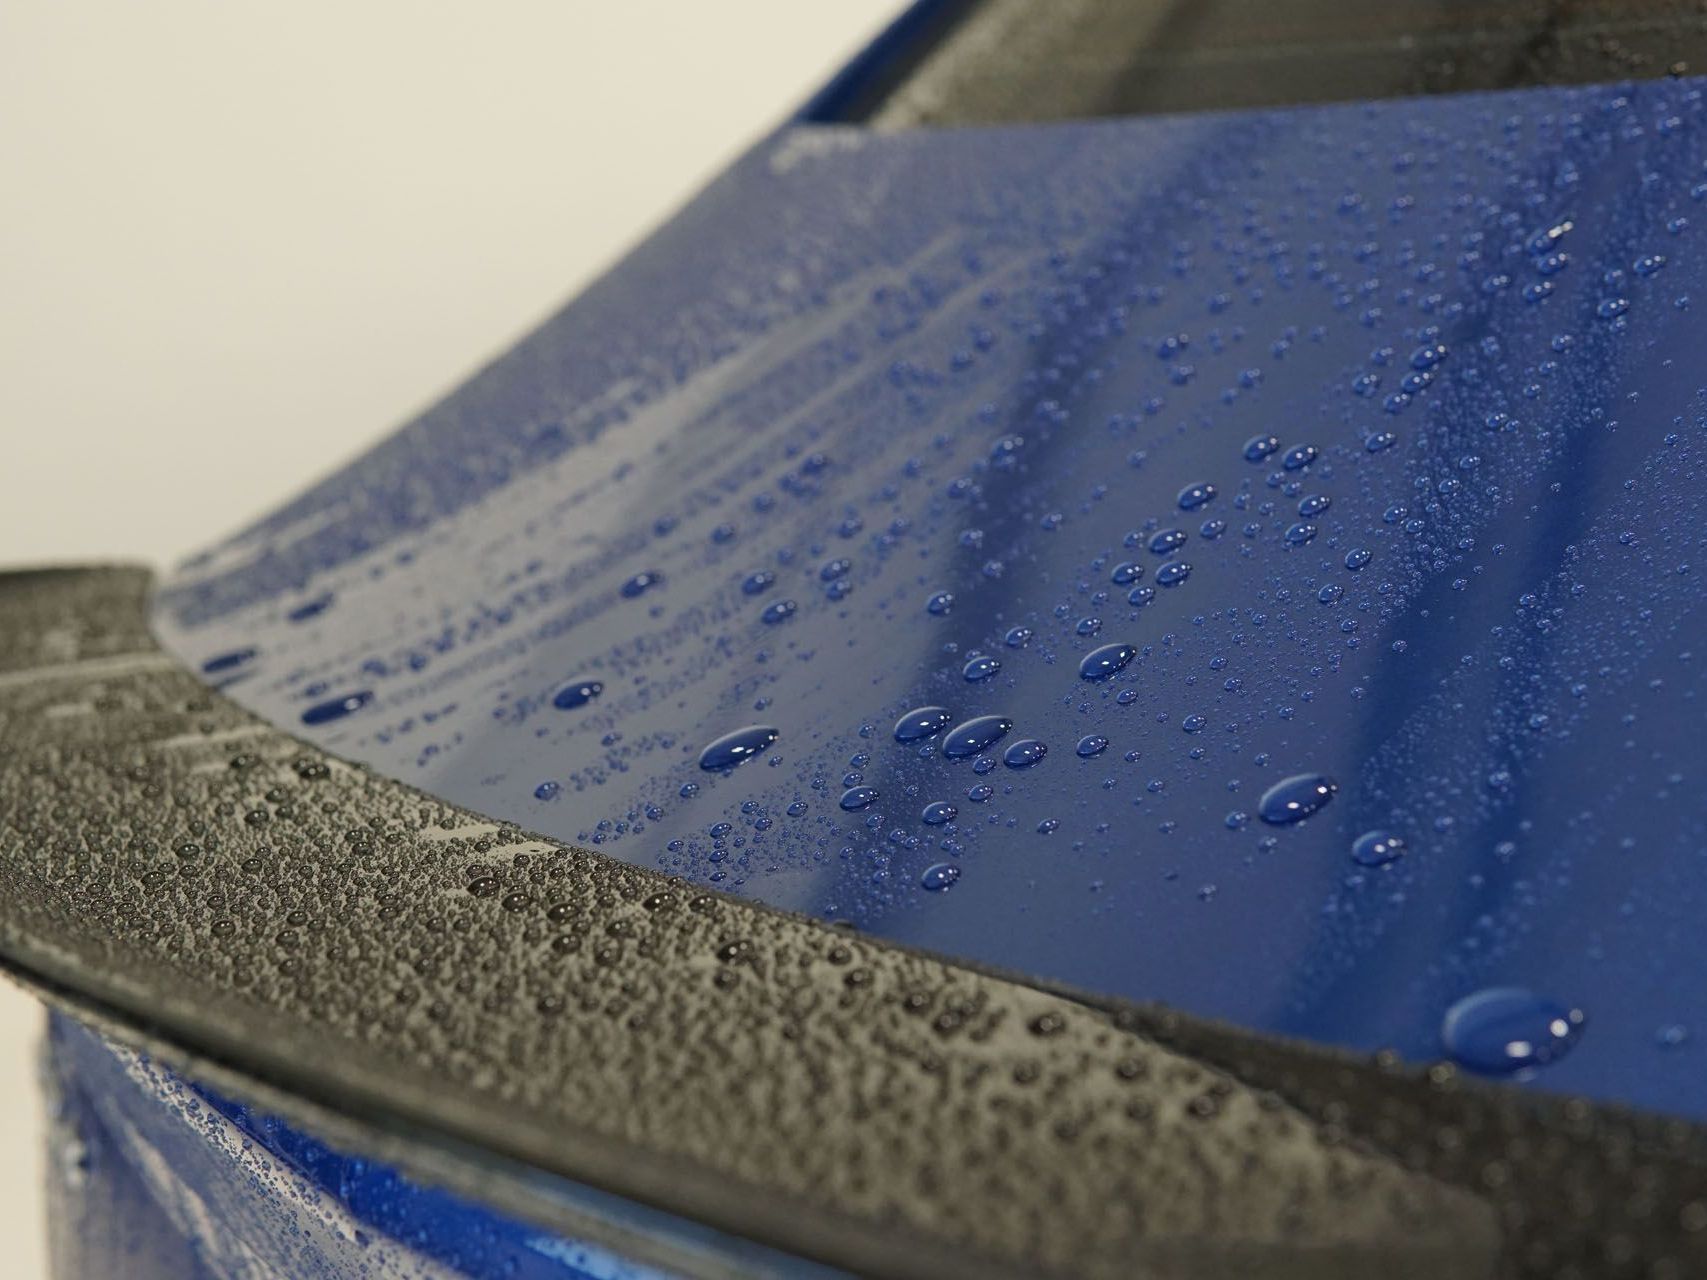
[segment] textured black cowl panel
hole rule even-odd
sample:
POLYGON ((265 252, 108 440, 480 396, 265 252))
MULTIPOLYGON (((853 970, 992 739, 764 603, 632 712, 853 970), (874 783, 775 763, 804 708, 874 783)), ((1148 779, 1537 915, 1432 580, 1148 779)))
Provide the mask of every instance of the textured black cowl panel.
MULTIPOLYGON (((1099 1005, 697 889, 485 819, 325 757, 209 692, 155 646, 145 626, 146 573, 94 568, 0 576, 0 959, 28 983, 103 1027, 343 1141, 566 1232, 601 1230, 553 1189, 562 1178, 795 1255, 870 1274, 1241 1276, 1699 1275, 1707 1272, 1707 1141, 1697 1126, 1460 1082, 1446 1067, 1420 1073, 1264 1039, 1152 1009, 1099 1005)), ((738 1268, 726 1255, 677 1247, 664 1230, 650 1249, 659 1262, 707 1273, 738 1268)), ((642 1237, 610 1240, 644 1255, 642 1237)))

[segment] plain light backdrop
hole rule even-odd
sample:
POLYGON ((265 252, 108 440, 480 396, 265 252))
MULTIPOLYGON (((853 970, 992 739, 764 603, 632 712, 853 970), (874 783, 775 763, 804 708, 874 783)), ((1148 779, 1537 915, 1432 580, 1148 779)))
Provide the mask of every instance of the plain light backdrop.
MULTIPOLYGON (((486 3, 174 0, 137 4, 12 0, 0 6, 0 509, 0 567, 123 558, 164 566, 255 517, 380 437, 498 351, 607 265, 807 94, 900 9, 898 0, 490 0, 486 3)), ((27 1280, 46 1275, 41 1239, 41 1131, 32 1051, 40 1014, 28 998, 0 981, 0 1238, 7 1242, 6 1276, 27 1280)))

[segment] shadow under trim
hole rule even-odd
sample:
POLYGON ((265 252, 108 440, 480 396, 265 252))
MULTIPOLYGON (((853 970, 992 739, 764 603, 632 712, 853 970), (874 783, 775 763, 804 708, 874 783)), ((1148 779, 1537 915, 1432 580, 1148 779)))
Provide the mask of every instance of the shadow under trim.
POLYGON ((145 625, 146 572, 106 568, 0 575, 0 962, 58 1004, 240 1096, 506 1211, 690 1274, 753 1274, 797 1257, 869 1275, 1299 1276, 1697 1275, 1707 1268, 1707 1131, 1683 1122, 1464 1082, 1444 1066, 1422 1071, 1250 1035, 1177 1015, 1044 989, 717 894, 528 834, 345 764, 276 730, 208 689, 155 645, 145 625))

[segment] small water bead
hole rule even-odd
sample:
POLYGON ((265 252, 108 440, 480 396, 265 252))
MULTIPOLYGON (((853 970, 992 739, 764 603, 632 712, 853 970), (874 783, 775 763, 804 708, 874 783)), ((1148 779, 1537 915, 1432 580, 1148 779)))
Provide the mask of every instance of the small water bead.
POLYGON ((603 692, 604 684, 595 680, 575 680, 567 683, 557 690, 552 699, 552 705, 559 710, 571 710, 585 705, 603 692))
POLYGON ((369 690, 363 690, 315 704, 301 713, 301 720, 305 725, 316 726, 336 721, 361 709, 372 701, 374 694, 369 690))
POLYGON ((253 660, 259 651, 251 646, 219 654, 209 658, 202 663, 201 670, 204 674, 212 675, 231 671, 253 660))
POLYGON ((985 803, 994 795, 994 789, 992 785, 987 783, 980 783, 971 787, 967 793, 968 800, 974 803, 985 803))
POLYGON ((1319 451, 1315 446, 1308 444, 1299 444, 1288 449, 1282 458, 1282 466, 1285 471, 1296 471, 1305 468, 1317 459, 1319 451))
POLYGON ((760 615, 761 621, 766 625, 775 626, 787 621, 794 616, 798 609, 797 603, 791 599, 777 600, 766 607, 760 615))
POLYGON ((1201 482, 1188 485, 1179 492, 1176 500, 1181 511, 1192 511, 1204 505, 1216 497, 1218 491, 1214 485, 1206 482, 1201 482))
POLYGON ((1128 644, 1116 643, 1102 646, 1085 655, 1080 664, 1079 671, 1081 678, 1091 681, 1100 681, 1111 677, 1126 667, 1137 655, 1136 647, 1128 644))
POLYGON ((1042 761, 1047 754, 1048 748, 1043 742, 1033 739, 1022 739, 1011 744, 1005 751, 1003 757, 1004 764, 1011 769, 1023 769, 1031 767, 1042 761))
POLYGON ((1142 564, 1134 562, 1122 562, 1111 571, 1110 580, 1115 584, 1121 586, 1127 586, 1138 581, 1143 577, 1145 570, 1142 564))
POLYGON ((1330 497, 1326 495, 1311 495, 1301 500, 1298 506, 1298 515, 1305 520, 1312 519, 1326 512, 1333 505, 1330 497))
POLYGON ((1079 757, 1088 759, 1100 755, 1109 745, 1108 738, 1095 734, 1082 737, 1075 746, 1076 753, 1079 757))
POLYGON ((934 826, 941 826, 953 821, 958 815, 958 810, 956 806, 946 801, 939 801, 928 804, 921 813, 921 820, 925 825, 934 826))
POLYGON ((1586 1022, 1583 1013, 1519 987, 1499 987, 1483 989, 1452 1004, 1442 1020, 1441 1041, 1446 1054, 1455 1062, 1469 1070, 1488 1075, 1508 1075, 1558 1060, 1575 1045, 1586 1022))
POLYGON ((1182 721, 1180 726, 1185 733, 1194 734, 1202 731, 1208 724, 1207 716, 1199 714, 1187 715, 1182 721))
POLYGON ((787 815, 791 817, 799 817, 804 815, 808 810, 807 802, 798 800, 791 803, 786 810, 787 815))
POLYGON ((1403 838, 1383 830, 1372 830, 1358 837, 1351 846, 1351 858, 1361 866, 1373 868, 1387 865, 1396 861, 1406 853, 1406 843, 1403 838))
POLYGON ((1348 551, 1344 559, 1344 565, 1347 570, 1357 571, 1367 566, 1372 561, 1372 552, 1361 547, 1348 551))
POLYGON ((964 680, 970 683, 977 683, 990 678, 1002 669, 1000 661, 987 655, 976 655, 965 663, 962 672, 964 680))
POLYGON ((536 799, 543 801, 549 801, 559 794, 560 786, 556 781, 545 781, 536 786, 533 793, 536 799))
POLYGON ((958 866, 948 863, 939 863, 928 868, 922 873, 920 881, 921 887, 928 891, 938 892, 947 890, 960 878, 961 870, 958 866))
POLYGON ((1620 296, 1614 296, 1602 300, 1596 307, 1596 313, 1599 318, 1609 320, 1618 318, 1627 312, 1630 304, 1627 299, 1620 296))
POLYGON ((893 736, 897 742, 910 743, 930 738, 949 725, 952 720, 952 714, 947 708, 933 705, 920 707, 906 713, 897 720, 893 729, 893 736))
POLYGON ((1182 529, 1167 529, 1156 533, 1149 542, 1149 550, 1155 555, 1169 555, 1179 550, 1188 540, 1188 534, 1182 529))
POLYGON ((769 725, 750 725, 731 732, 715 740, 703 749, 699 758, 699 768, 709 772, 725 772, 762 753, 779 739, 781 731, 769 725))
POLYGON ((1023 648, 1028 644, 1033 634, 1030 628, 1022 626, 1015 626, 1004 635, 1004 643, 1010 648, 1023 648))
POLYGON ((862 810, 870 806, 879 796, 878 790, 872 786, 860 785, 848 788, 839 799, 839 808, 850 812, 862 810))
POLYGON ((1156 573, 1156 583, 1165 588, 1177 587, 1188 578, 1192 570, 1192 566, 1188 562, 1176 561, 1162 566, 1156 573))
POLYGON ((308 621, 322 614, 333 604, 335 597, 334 593, 328 592, 288 611, 286 615, 286 620, 296 625, 308 621))
POLYGON ((761 594, 772 586, 776 580, 776 574, 768 570, 758 570, 749 574, 742 580, 741 591, 748 596, 761 594))
POLYGON ((1336 603, 1344 595, 1344 588, 1337 584, 1326 584, 1319 591, 1317 597, 1319 602, 1326 605, 1336 603))
POLYGON ((1449 350, 1443 343, 1436 341, 1419 346, 1412 354, 1410 363, 1413 370, 1424 371, 1431 369, 1445 359, 1449 350))
POLYGON ((1219 537, 1225 532, 1227 525, 1226 521, 1218 518, 1211 518, 1202 522, 1199 529, 1200 536, 1206 540, 1213 540, 1219 537))
POLYGON ((1640 276, 1647 277, 1654 275, 1664 267, 1666 260, 1665 255, 1655 254, 1649 254, 1637 258, 1632 265, 1632 269, 1640 276))
POLYGON ((1264 434, 1251 437, 1243 447, 1243 458, 1252 463, 1261 463, 1276 451, 1280 445, 1280 440, 1276 435, 1264 434))
POLYGON ((851 570, 851 561, 844 558, 836 558, 827 562, 820 568, 819 575, 820 579, 825 582, 832 582, 845 576, 851 570))
POLYGON ((655 571, 642 571, 626 580, 619 589, 622 596, 626 598, 636 598, 663 582, 663 575, 655 571))
POLYGON ((993 745, 1012 729, 1012 721, 998 716, 982 716, 966 721, 952 729, 944 738, 941 749, 944 756, 953 759, 971 758, 993 745))
POLYGON ((954 602, 954 597, 952 593, 945 591, 940 591, 931 595, 925 604, 927 612, 935 616, 945 616, 951 612, 954 602))
POLYGON ((1102 625, 1101 619, 1093 616, 1089 616, 1079 620, 1075 628, 1076 633, 1082 637, 1090 637, 1100 632, 1102 625))
POLYGON ((1397 434, 1391 431, 1380 431, 1370 435, 1365 441, 1365 449, 1371 454, 1382 452, 1397 442, 1397 434))
POLYGON ((1288 544, 1299 546, 1307 544, 1317 536, 1319 529, 1317 525, 1307 522, 1297 522, 1288 527, 1284 535, 1285 540, 1288 544))
POLYGON ((1306 819, 1326 805, 1337 791, 1337 783, 1324 775, 1309 772, 1291 776, 1271 786, 1261 797, 1257 811, 1262 820, 1272 825, 1289 825, 1306 819))
POLYGON ((1155 589, 1149 586, 1138 586, 1128 593, 1127 600, 1129 604, 1135 607, 1142 607, 1150 603, 1155 598, 1155 589))

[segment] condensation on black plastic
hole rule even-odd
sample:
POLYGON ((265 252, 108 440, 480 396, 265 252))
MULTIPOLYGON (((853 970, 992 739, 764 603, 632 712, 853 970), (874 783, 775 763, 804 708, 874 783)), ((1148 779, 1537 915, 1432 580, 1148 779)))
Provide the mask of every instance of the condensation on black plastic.
MULTIPOLYGON (((63 1005, 295 1120, 562 1231, 598 1228, 568 1197, 540 1193, 542 1172, 768 1247, 868 1274, 1248 1276, 1700 1275, 1707 1264, 1707 1131, 1684 1122, 1465 1083, 1444 1067, 1421 1072, 1273 1041, 1148 1008, 1090 1003, 709 892, 499 824, 329 758, 209 692, 152 643, 144 622, 145 572, 109 568, 0 577, 0 959, 63 1005)), ((613 1242, 702 1274, 758 1269, 754 1259, 676 1248, 664 1233, 613 1242)))
POLYGON ((1266 107, 1597 82, 1680 74, 1707 66, 1707 14, 1695 0, 1408 0, 1398 3, 1351 3, 1341 0, 941 0, 916 6, 881 51, 808 107, 808 119, 865 124, 885 131, 921 126, 1039 122, 1158 113, 1266 107))

